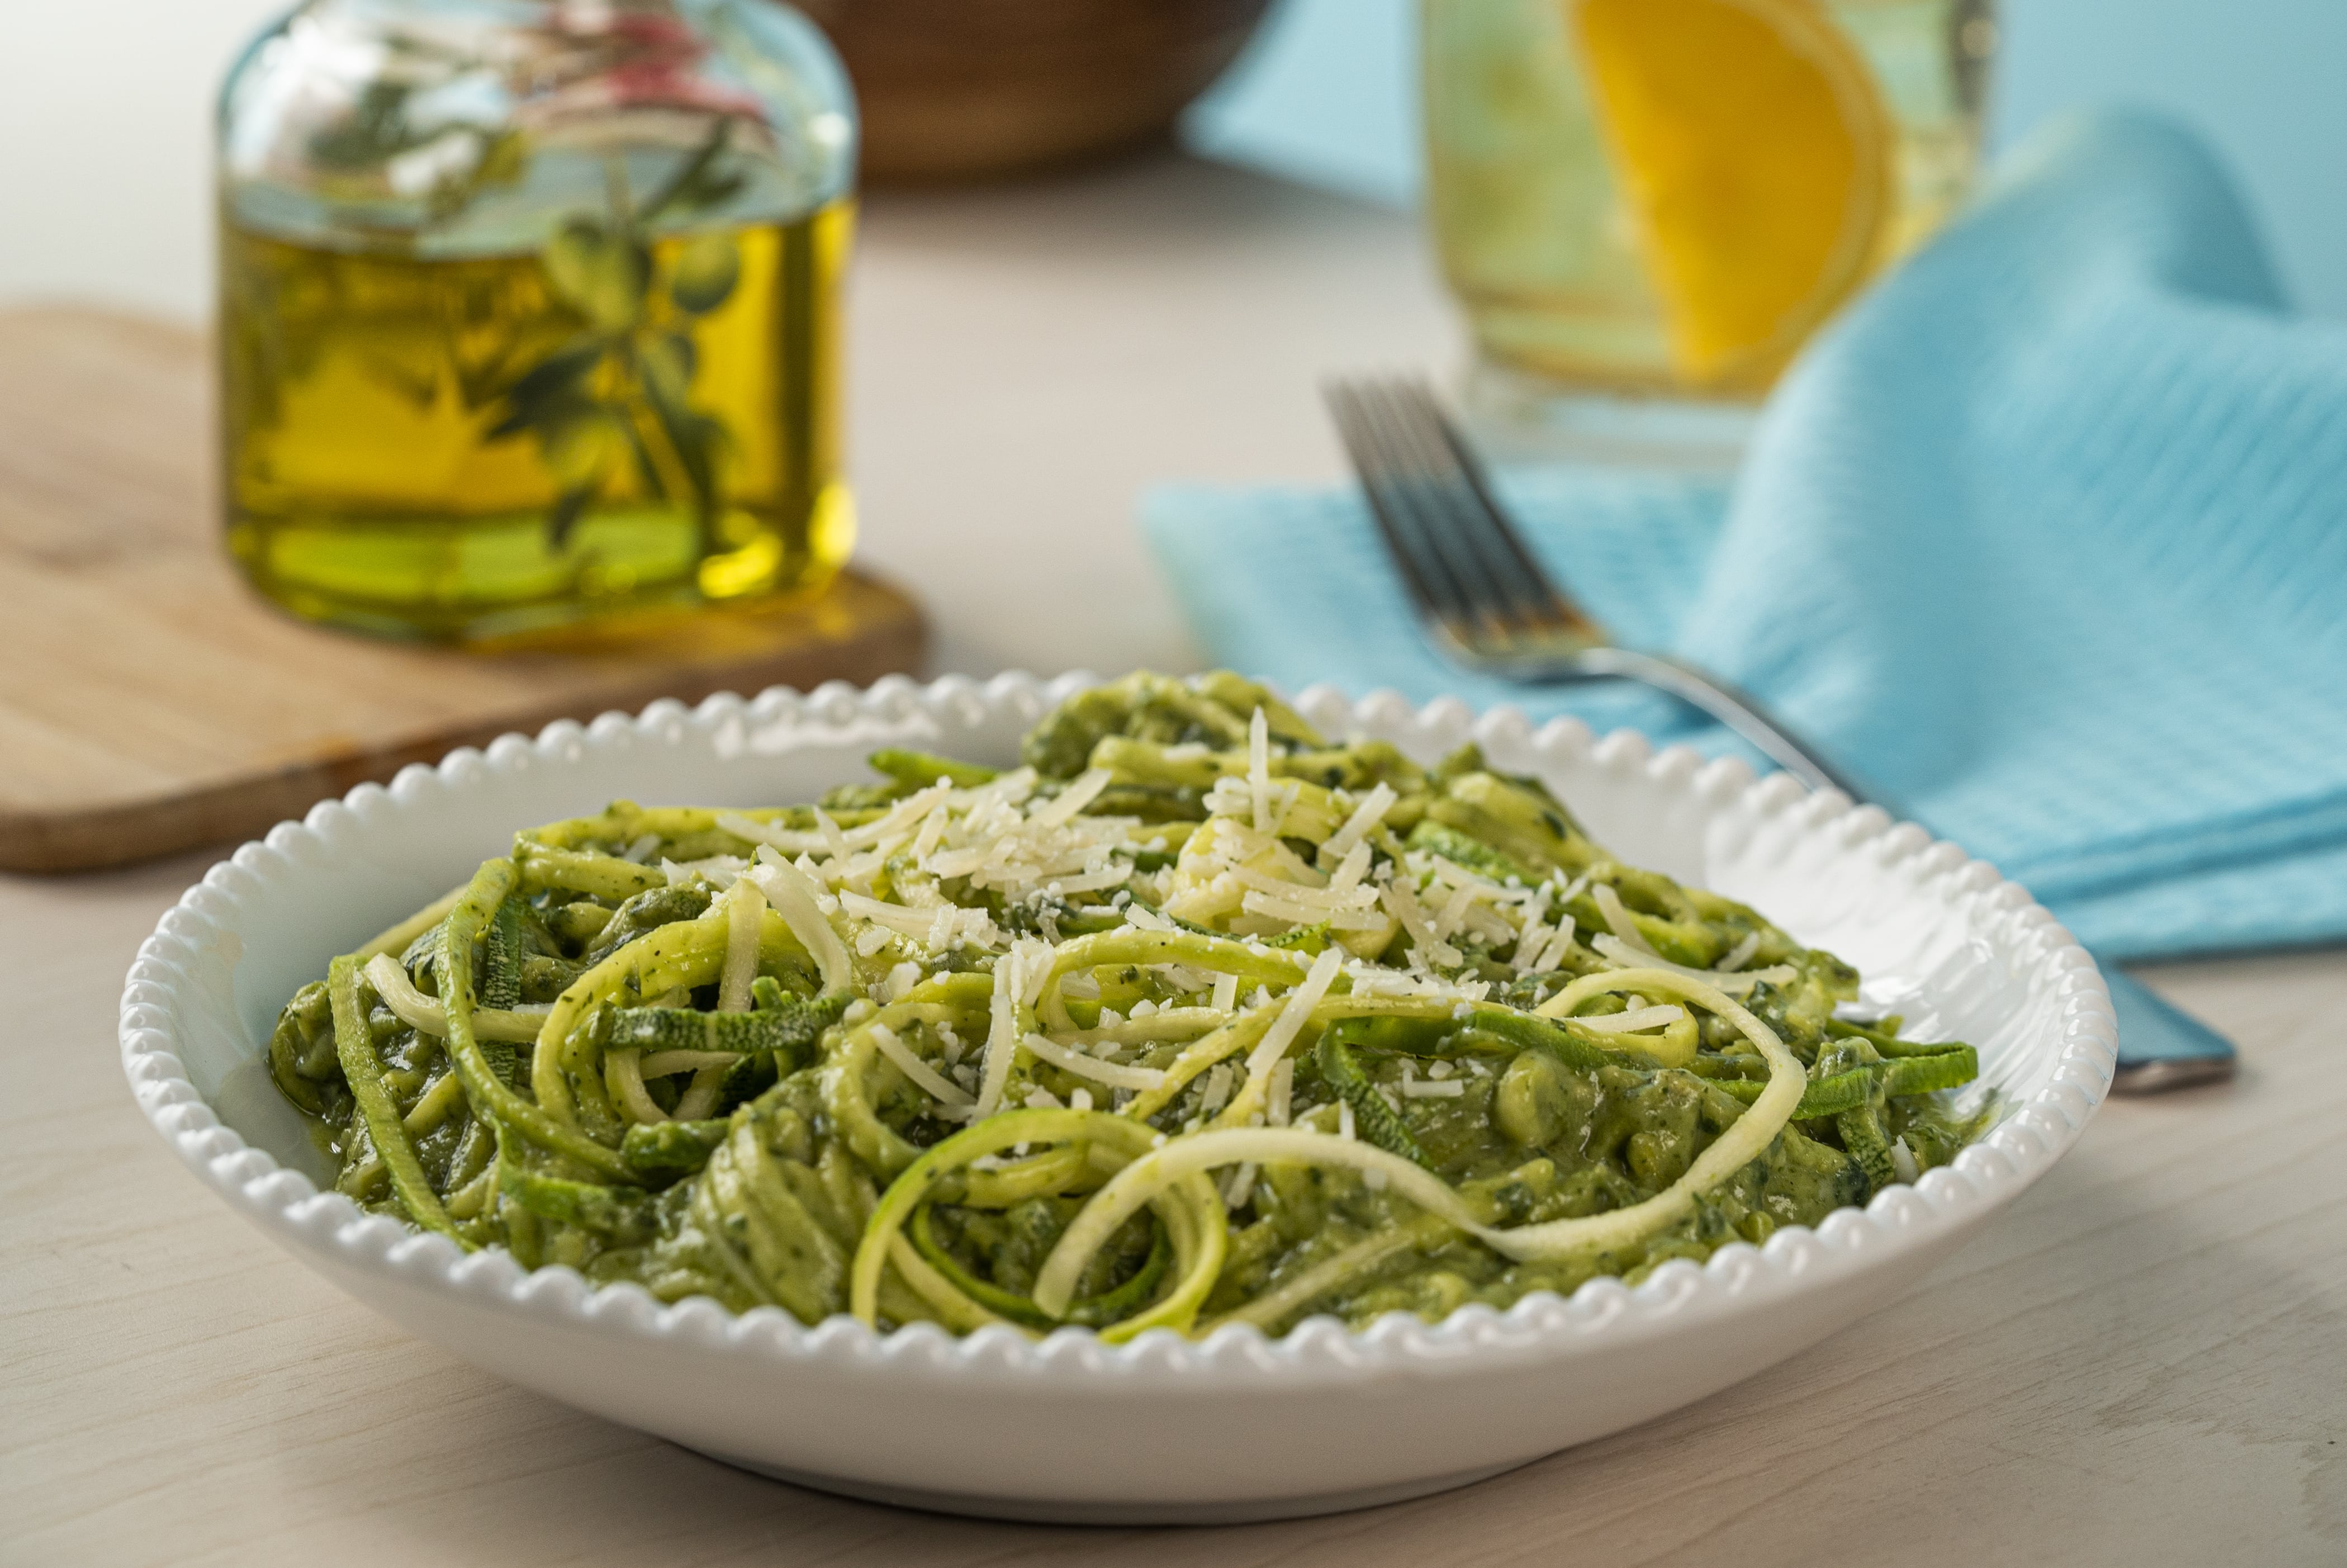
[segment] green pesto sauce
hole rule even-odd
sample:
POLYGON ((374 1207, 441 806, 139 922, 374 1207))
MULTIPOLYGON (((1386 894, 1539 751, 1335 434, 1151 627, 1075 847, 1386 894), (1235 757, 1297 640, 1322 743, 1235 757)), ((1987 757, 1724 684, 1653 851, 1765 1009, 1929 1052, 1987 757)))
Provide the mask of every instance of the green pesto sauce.
MULTIPOLYGON (((472 1051, 400 1012, 362 969, 353 1025, 339 1033, 323 983, 290 1001, 270 1045, 273 1076, 339 1164, 337 1188, 367 1208, 443 1225, 456 1241, 741 1310, 773 1304, 810 1323, 852 1307, 858 1251, 876 1263, 892 1235, 919 1261, 879 1267, 876 1320, 1117 1327, 1201 1287, 1171 1322, 1201 1332, 1232 1313, 1276 1333, 1313 1312, 1363 1325, 1391 1310, 1429 1317, 1652 1268, 1805 1225, 1954 1156, 1989 1115, 1946 1088, 1973 1075, 1970 1051, 1840 1020, 1859 977, 1739 904, 1613 860, 1539 783, 1494 772, 1472 749, 1425 769, 1383 743, 1332 744, 1261 689, 1220 672, 1188 683, 1140 675, 1072 698, 1028 738, 1034 806, 1096 771, 1107 780, 1085 811, 1131 875, 1104 886, 1020 893, 938 872, 909 843, 857 873, 865 898, 976 917, 984 938, 937 945, 833 909, 834 956, 781 913, 764 917, 748 1010, 717 1015, 733 876, 756 864, 751 829, 719 812, 632 806, 524 833, 451 912, 384 955, 428 1002, 450 984, 479 1008, 472 1051), (1526 1016, 1574 980, 1624 967, 1600 950, 1624 914, 1639 947, 1696 971, 1731 958, 1768 976, 1743 1000, 1806 1069, 1804 1110, 1682 1217, 1619 1245, 1522 1262, 1428 1214, 1378 1173, 1301 1162, 1214 1171, 1209 1207, 1226 1250, 1208 1278, 1187 1234, 1158 1206, 1133 1213, 1088 1259, 1062 1313, 1035 1299, 1048 1260, 1125 1154, 1086 1158, 1092 1143, 1021 1145, 951 1170, 907 1213, 876 1219, 910 1161, 961 1131, 981 1080, 996 976, 1014 941, 1135 941, 1146 956, 1073 969, 1020 1026, 1103 1058, 1130 1082, 1184 1071, 1205 1026, 1139 1039, 1151 1015, 1202 1016, 1218 973, 1236 977, 1235 1012, 1265 1020, 1324 950, 1476 1001, 1416 1003, 1419 1017, 1359 1016, 1298 1030, 1278 1075, 1278 1110, 1297 1127, 1358 1136, 1434 1172, 1485 1225, 1508 1229, 1624 1210, 1673 1188, 1705 1149, 1749 1113, 1768 1067, 1727 1019, 1700 1009, 1648 1033, 1601 1034, 1526 1016), (1358 881, 1406 889, 1426 916, 1415 933, 1385 905, 1312 922, 1216 905, 1229 843, 1307 889, 1328 884, 1343 825, 1380 787, 1394 803, 1365 836, 1358 881), (1249 840, 1248 729, 1260 708, 1281 797, 1279 834, 1249 840), (1429 922, 1471 874, 1498 887, 1430 947, 1429 922), (354 1061, 379 1074, 390 1116, 363 1114, 347 1073, 354 1061), (501 1020, 548 1003, 556 1010, 538 1040, 490 1038, 501 1020), (927 1085, 876 1044, 876 1021, 927 1070, 927 1085), (673 886, 661 862, 706 864, 673 886)), ((943 778, 963 792, 987 786, 992 770, 892 750, 872 759, 880 781, 755 815, 759 834, 851 834, 943 778)), ((1148 1131, 1178 1140, 1227 1119, 1245 1089, 1243 1049, 1140 1108, 1148 1131)), ((1001 1083, 1000 1106, 1081 1106, 1132 1116, 1131 1092, 1021 1050, 1001 1083)), ((1631 1000, 1601 992, 1578 1015, 1619 1014, 1631 1000)))

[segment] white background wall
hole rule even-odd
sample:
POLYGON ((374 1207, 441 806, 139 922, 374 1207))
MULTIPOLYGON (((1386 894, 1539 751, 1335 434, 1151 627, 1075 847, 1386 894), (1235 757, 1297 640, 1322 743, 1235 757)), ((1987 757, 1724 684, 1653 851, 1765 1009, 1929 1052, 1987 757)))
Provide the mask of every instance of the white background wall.
POLYGON ((219 80, 245 39, 286 7, 283 0, 0 0, 10 14, 10 82, 0 93, 0 300, 64 297, 156 310, 192 320, 205 311, 211 272, 210 201, 211 98, 219 80))
MULTIPOLYGON (((280 0, 7 0, 11 67, 0 100, 0 301, 72 297, 198 318, 210 284, 208 179, 211 92, 242 41, 281 8, 280 0)), ((2202 127, 2243 178, 2299 301, 2326 314, 2347 315, 2347 0, 2007 0, 1995 136, 2004 144, 2047 115, 2075 104, 2118 100, 2165 108, 2202 127)), ((1283 29, 1331 59, 1306 120, 1324 126, 1338 177, 1346 150, 1406 144, 1399 109, 1380 97, 1401 89, 1401 41, 1414 0, 1289 0, 1283 29)))

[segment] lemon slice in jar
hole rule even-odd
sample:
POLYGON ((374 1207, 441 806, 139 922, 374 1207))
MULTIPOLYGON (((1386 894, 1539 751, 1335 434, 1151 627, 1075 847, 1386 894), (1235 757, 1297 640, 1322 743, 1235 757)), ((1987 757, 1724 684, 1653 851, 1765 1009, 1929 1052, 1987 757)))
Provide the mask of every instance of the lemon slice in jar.
POLYGON ((1636 224, 1649 277, 1663 304, 1676 372, 1694 391, 1727 392, 1764 390, 1804 339, 1870 272, 1891 210, 1893 129, 1863 56, 1814 0, 1566 0, 1616 177, 1636 224))

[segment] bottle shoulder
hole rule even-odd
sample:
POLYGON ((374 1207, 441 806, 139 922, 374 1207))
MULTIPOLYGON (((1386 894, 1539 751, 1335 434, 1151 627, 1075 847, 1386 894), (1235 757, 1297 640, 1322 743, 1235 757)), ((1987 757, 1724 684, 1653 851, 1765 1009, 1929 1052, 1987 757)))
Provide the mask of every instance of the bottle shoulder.
POLYGON ((846 195, 856 162, 856 111, 845 74, 821 32, 793 8, 766 0, 677 0, 592 9, 519 0, 312 0, 257 36, 231 70, 219 100, 217 163, 225 218, 243 227, 292 239, 466 255, 535 245, 548 232, 549 214, 627 201, 662 203, 651 225, 670 230, 792 218, 846 195))

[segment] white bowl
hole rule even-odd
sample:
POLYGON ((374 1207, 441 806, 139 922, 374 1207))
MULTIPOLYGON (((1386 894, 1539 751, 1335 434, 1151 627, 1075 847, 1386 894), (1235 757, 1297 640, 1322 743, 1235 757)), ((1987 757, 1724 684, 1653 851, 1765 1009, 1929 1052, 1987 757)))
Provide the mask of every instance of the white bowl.
POLYGON ((1434 1325, 1395 1314, 1358 1334, 1324 1317, 1276 1340, 1235 1327, 1195 1344, 1161 1331, 1118 1348, 1071 1328, 1035 1343, 1004 1328, 957 1339, 927 1324, 882 1336, 843 1316, 811 1328, 772 1308, 736 1316, 702 1298, 666 1307, 633 1285, 594 1289, 566 1267, 524 1272, 502 1251, 468 1255, 321 1190, 329 1173, 265 1072, 265 1043, 282 1002, 340 953, 455 885, 522 826, 598 809, 608 799, 735 804, 798 801, 862 774, 861 754, 885 742, 1002 762, 1025 727, 1085 676, 774 692, 550 726, 356 789, 219 863, 163 918, 130 970, 120 1018, 125 1072, 156 1129, 230 1204, 328 1277, 412 1331, 525 1387, 738 1464, 832 1491, 964 1512, 1076 1522, 1232 1521, 1335 1511, 1452 1487, 1661 1415, 1769 1367, 1898 1296, 2068 1149, 2107 1090, 2116 1037, 2106 994, 2089 958, 2022 889, 1916 827, 1741 766, 1560 721, 1533 732, 1520 713, 1309 691, 1298 705, 1327 732, 1382 736, 1425 758, 1474 737, 1500 767, 1541 774, 1623 858, 1751 902, 1795 934, 1860 966, 1869 999, 1897 1003, 1921 1035, 1973 1041, 2003 1119, 1953 1163, 1807 1228, 1664 1266, 1636 1289, 1599 1278, 1566 1299, 1539 1293, 1502 1313, 1471 1306, 1434 1325))

